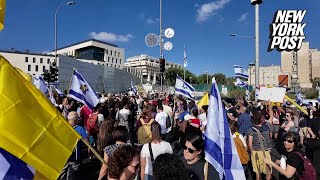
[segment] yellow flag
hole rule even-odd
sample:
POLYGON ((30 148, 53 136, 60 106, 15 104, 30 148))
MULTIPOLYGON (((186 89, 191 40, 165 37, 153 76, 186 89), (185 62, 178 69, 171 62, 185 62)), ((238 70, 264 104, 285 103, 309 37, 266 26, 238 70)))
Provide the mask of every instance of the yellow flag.
POLYGON ((61 114, 51 103, 44 94, 37 89, 33 84, 29 82, 16 71, 12 65, 4 58, 0 55, 0 130, 0 147, 4 149, 30 165, 49 179, 57 179, 61 171, 68 159, 80 136, 68 123, 61 114))
POLYGON ((204 105, 209 105, 209 100, 208 93, 204 93, 206 94, 201 98, 197 104, 198 108, 200 108, 204 105))
POLYGON ((3 28, 4 26, 4 20, 5 12, 6 0, 0 0, 0 32, 3 28))
POLYGON ((20 74, 20 75, 24 77, 27 81, 32 82, 32 76, 31 75, 24 72, 20 69, 16 67, 15 68, 20 74))

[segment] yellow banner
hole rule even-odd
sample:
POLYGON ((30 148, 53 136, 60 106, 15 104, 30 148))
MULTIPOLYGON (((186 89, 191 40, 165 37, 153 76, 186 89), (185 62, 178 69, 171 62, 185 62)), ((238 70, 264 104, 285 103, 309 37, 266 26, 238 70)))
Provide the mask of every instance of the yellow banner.
POLYGON ((0 0, 0 32, 4 27, 4 22, 5 12, 6 0, 0 0))
POLYGON ((72 152, 80 136, 68 123, 61 114, 52 104, 43 93, 36 88, 32 83, 27 81, 7 60, 0 56, 0 130, 0 147, 4 149, 33 167, 34 168, 49 179, 57 179, 61 171, 72 152))

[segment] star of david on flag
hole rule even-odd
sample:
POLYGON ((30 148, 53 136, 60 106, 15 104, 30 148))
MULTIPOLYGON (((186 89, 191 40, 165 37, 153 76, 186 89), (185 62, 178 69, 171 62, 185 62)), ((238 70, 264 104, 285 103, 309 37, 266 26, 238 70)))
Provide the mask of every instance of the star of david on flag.
POLYGON ((194 96, 192 94, 193 90, 194 92, 195 90, 192 85, 191 85, 185 81, 180 77, 177 75, 176 79, 175 90, 175 94, 180 94, 191 99, 194 99, 194 96))
POLYGON ((88 83, 79 72, 75 69, 74 70, 74 74, 73 72, 71 87, 69 91, 68 97, 74 98, 76 100, 82 103, 87 105, 90 109, 93 109, 99 102, 99 100, 96 94, 88 83))

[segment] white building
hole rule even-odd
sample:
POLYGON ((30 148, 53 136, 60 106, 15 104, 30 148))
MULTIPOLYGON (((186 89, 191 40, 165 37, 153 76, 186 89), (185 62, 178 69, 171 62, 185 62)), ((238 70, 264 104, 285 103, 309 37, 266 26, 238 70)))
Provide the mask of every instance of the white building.
MULTIPOLYGON (((124 65, 124 49, 120 48, 116 45, 97 40, 93 39, 88 39, 90 40, 83 41, 78 43, 72 44, 68 46, 57 49, 57 54, 59 54, 67 56, 76 58, 81 61, 86 62, 92 63, 98 65, 104 65, 121 69, 123 69, 124 65)), ((55 53, 54 51, 48 54, 54 55, 55 53)))
MULTIPOLYGON (((259 85, 266 86, 278 86, 279 84, 279 79, 278 81, 279 76, 281 73, 281 67, 279 66, 272 65, 270 66, 259 66, 259 85)), ((255 65, 256 64, 252 63, 250 64, 249 65, 248 72, 249 76, 248 83, 250 85, 255 86, 255 65)))
MULTIPOLYGON (((152 57, 145 54, 140 54, 142 55, 127 58, 127 62, 124 64, 126 68, 132 69, 136 69, 138 72, 142 72, 143 75, 143 79, 150 83, 155 84, 156 84, 156 80, 159 75, 160 71, 159 66, 159 58, 152 57)), ((179 64, 173 63, 166 61, 166 65, 165 67, 166 69, 172 67, 172 68, 176 68, 183 69, 183 66, 179 64)))
MULTIPOLYGON (((14 66, 29 74, 33 75, 37 77, 43 74, 44 70, 49 70, 50 68, 51 63, 54 62, 54 56, 52 55, 39 54, 31 53, 26 53, 15 51, 12 52, 8 51, 0 51, 0 54, 4 57, 14 66)), ((57 61, 58 66, 59 65, 59 61, 57 61)))

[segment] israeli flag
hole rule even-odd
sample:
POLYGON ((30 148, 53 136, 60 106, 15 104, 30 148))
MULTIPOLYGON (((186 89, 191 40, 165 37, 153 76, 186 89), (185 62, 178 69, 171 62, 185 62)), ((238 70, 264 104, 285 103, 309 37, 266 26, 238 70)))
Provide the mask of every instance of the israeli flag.
POLYGON ((243 66, 235 65, 234 66, 235 76, 237 77, 241 77, 247 79, 248 79, 249 76, 247 71, 243 68, 241 67, 243 66))
POLYGON ((232 135, 230 131, 228 120, 226 114, 216 82, 213 80, 212 88, 210 94, 210 98, 209 105, 207 126, 206 130, 204 134, 205 146, 205 158, 218 172, 220 176, 220 179, 235 180, 246 180, 244 172, 232 135))
POLYGON ((134 85, 132 79, 131 81, 131 89, 134 93, 136 96, 137 93, 137 89, 134 85))
POLYGON ((46 95, 47 93, 48 95, 48 89, 46 81, 41 77, 41 74, 38 78, 34 76, 33 77, 32 79, 33 83, 42 93, 46 95))
POLYGON ((192 85, 191 85, 185 81, 180 77, 177 75, 176 79, 175 90, 175 94, 180 94, 191 99, 194 99, 194 96, 192 94, 193 90, 194 92, 195 90, 192 85))
POLYGON ((186 52, 184 47, 184 67, 185 69, 188 65, 187 61, 187 57, 186 52))
POLYGON ((246 82, 242 81, 240 78, 236 78, 236 80, 235 85, 239 87, 247 87, 248 86, 246 82))
POLYGON ((3 149, 1 147, 0 150, 0 179, 7 180, 22 180, 20 179, 28 180, 32 180, 34 177, 35 173, 35 169, 28 165, 24 162, 11 154, 3 149))
POLYGON ((52 85, 50 87, 54 89, 60 97, 65 95, 64 94, 60 89, 59 89, 52 85))
POLYGON ((69 92, 68 97, 74 98, 76 100, 86 105, 91 109, 95 109, 94 108, 99 102, 99 100, 96 94, 88 83, 79 72, 75 69, 74 69, 71 86, 69 92))

